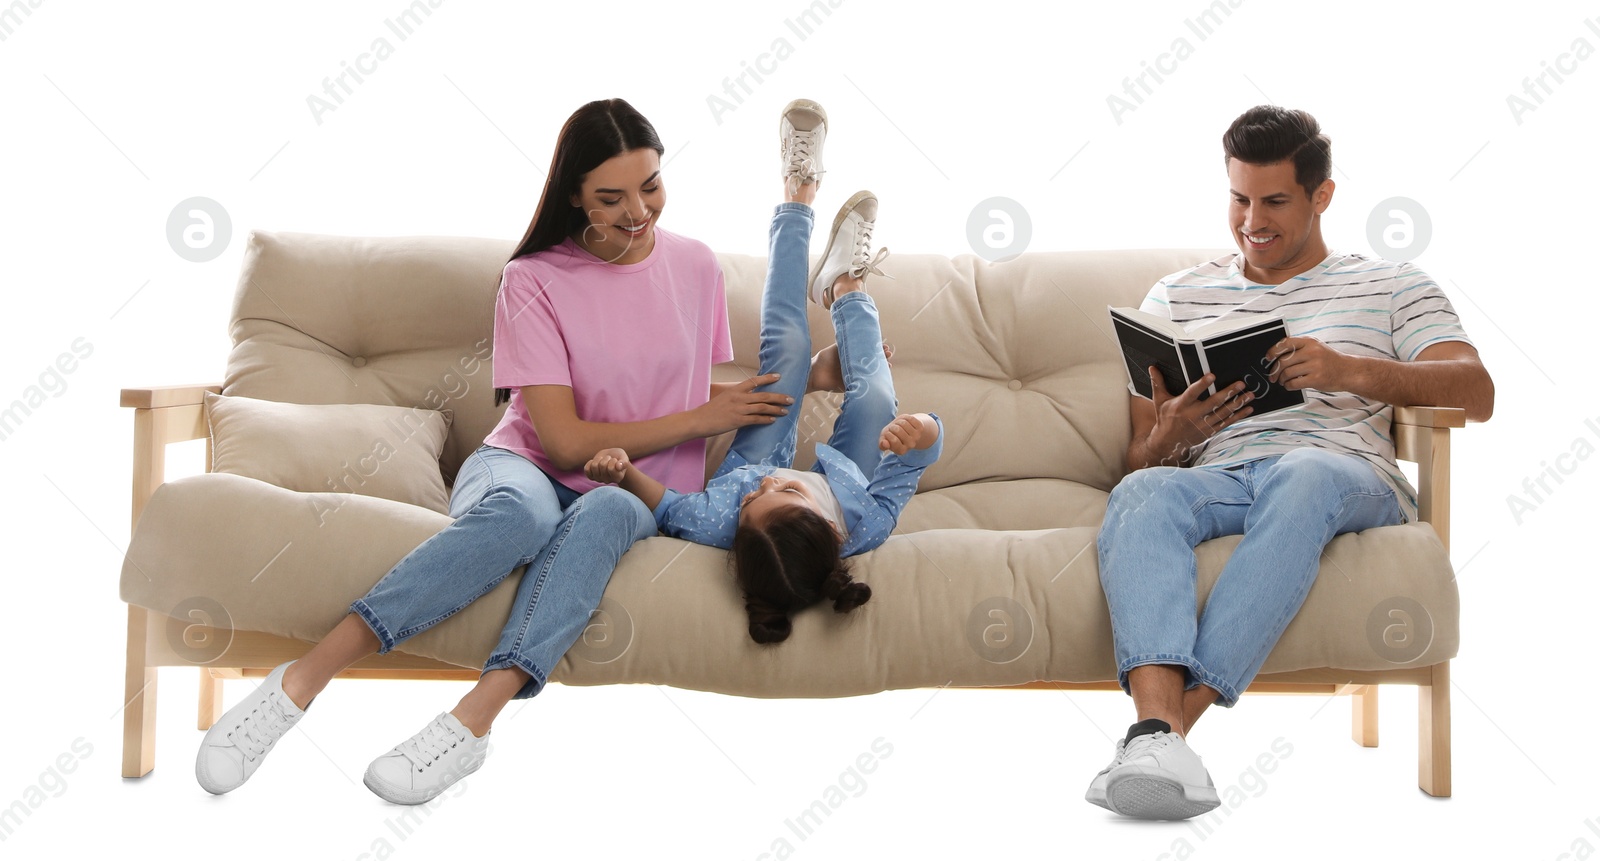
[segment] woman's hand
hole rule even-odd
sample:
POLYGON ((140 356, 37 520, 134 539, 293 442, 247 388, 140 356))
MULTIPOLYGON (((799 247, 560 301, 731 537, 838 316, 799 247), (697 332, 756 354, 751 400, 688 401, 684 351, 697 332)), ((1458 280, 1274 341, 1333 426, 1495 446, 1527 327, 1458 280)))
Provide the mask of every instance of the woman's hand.
POLYGON ((619 448, 608 448, 600 451, 585 464, 584 471, 586 477, 590 480, 605 484, 612 484, 621 482, 627 473, 630 462, 626 452, 619 448))
POLYGON ((708 437, 753 424, 769 424, 787 413, 785 407, 793 403, 793 398, 774 392, 754 392, 754 388, 775 383, 780 377, 775 373, 751 377, 718 392, 704 404, 690 411, 695 420, 697 437, 708 437))

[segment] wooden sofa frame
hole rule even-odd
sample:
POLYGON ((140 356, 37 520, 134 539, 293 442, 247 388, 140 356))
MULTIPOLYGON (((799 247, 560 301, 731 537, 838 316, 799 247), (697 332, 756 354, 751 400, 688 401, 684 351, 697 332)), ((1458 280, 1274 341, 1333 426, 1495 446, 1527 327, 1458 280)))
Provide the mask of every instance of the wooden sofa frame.
MULTIPOLYGON (((223 713, 222 680, 265 676, 278 664, 298 658, 313 644, 257 632, 233 631, 227 650, 203 667, 177 653, 162 632, 167 616, 130 604, 128 614, 122 774, 130 779, 145 776, 154 766, 158 667, 199 667, 198 729, 207 730, 223 713)), ((1450 667, 1448 660, 1435 665, 1366 672, 1314 669, 1257 676, 1247 692, 1352 696, 1352 738, 1364 748, 1378 745, 1378 685, 1410 684, 1419 687, 1418 783, 1423 792, 1440 798, 1451 795, 1450 667)), ((135 409, 131 520, 135 527, 148 501, 164 479, 166 445, 206 437, 208 469, 211 451, 204 413, 204 393, 221 391, 220 384, 122 389, 121 406, 135 409)), ((1449 544, 1449 429, 1465 427, 1465 411, 1453 408, 1397 407, 1393 427, 1398 458, 1418 464, 1419 517, 1431 524, 1448 553, 1449 544)), ((442 679, 476 681, 479 671, 421 657, 393 652, 364 659, 338 675, 342 678, 442 679)), ((1040 682, 1008 687, 1012 689, 1120 690, 1114 680, 1086 683, 1040 682)))

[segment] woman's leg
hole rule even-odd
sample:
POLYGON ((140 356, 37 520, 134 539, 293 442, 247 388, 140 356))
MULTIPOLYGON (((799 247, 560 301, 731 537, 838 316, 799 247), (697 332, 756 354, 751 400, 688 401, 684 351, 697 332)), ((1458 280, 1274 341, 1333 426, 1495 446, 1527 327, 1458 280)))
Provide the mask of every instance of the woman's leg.
MULTIPOLYGON (((730 450, 738 452, 746 463, 786 467, 794 461, 796 430, 810 369, 811 346, 807 316, 808 249, 814 217, 811 207, 796 198, 814 193, 815 185, 802 185, 789 199, 776 207, 769 234, 769 261, 763 297, 761 317, 760 374, 780 373, 778 382, 755 390, 780 392, 794 398, 794 406, 771 424, 746 425, 737 432, 730 450)), ((734 467, 725 459, 718 476, 734 467)))
POLYGON ((465 460, 452 490, 450 514, 457 520, 406 555, 363 597, 352 604, 351 611, 323 641, 285 670, 283 690, 301 709, 338 673, 360 658, 392 649, 395 644, 444 620, 486 593, 518 567, 533 559, 550 539, 561 519, 562 509, 556 485, 538 467, 517 454, 485 445, 465 460))
POLYGON ((881 456, 878 443, 883 428, 896 417, 897 402, 891 373, 885 356, 877 309, 870 295, 862 290, 860 280, 846 275, 837 280, 834 287, 835 299, 830 310, 834 325, 845 386, 845 397, 828 444, 848 457, 870 478, 881 456))

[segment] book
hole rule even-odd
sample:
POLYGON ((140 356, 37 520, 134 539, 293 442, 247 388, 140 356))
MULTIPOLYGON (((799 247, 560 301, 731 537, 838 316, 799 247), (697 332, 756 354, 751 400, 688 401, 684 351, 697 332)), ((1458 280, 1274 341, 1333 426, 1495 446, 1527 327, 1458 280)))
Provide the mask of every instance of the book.
POLYGON ((1218 320, 1190 329, 1165 318, 1132 308, 1107 306, 1125 360, 1130 392, 1146 398, 1154 397, 1148 367, 1158 367, 1168 394, 1177 396, 1209 372, 1215 375, 1214 383, 1201 394, 1201 401, 1243 379, 1247 390, 1254 393, 1251 417, 1305 404, 1304 394, 1272 382, 1266 353, 1274 344, 1288 336, 1283 319, 1275 315, 1243 320, 1218 320))

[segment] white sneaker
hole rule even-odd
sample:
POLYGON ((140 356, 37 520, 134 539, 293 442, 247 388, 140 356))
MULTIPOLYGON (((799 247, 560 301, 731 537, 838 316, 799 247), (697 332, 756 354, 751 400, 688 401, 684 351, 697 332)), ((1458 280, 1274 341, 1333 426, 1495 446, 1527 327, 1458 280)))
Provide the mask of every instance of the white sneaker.
POLYGON ((1107 777, 1112 770, 1122 763, 1125 744, 1124 739, 1117 739, 1114 757, 1110 764, 1101 770, 1091 782, 1085 796, 1086 801, 1111 811, 1107 796, 1107 777))
POLYGON ((373 761, 364 775, 364 784, 378 796, 396 804, 414 805, 430 801, 462 778, 478 770, 486 759, 489 733, 482 738, 475 737, 454 715, 447 712, 438 716, 414 736, 373 761))
POLYGON ((786 106, 780 118, 780 149, 783 168, 782 174, 791 193, 797 191, 800 185, 818 182, 823 172, 822 154, 827 130, 827 116, 819 103, 804 99, 796 99, 786 106))
POLYGON ((215 794, 223 794, 239 787, 249 779, 275 745, 306 713, 296 706, 283 691, 280 680, 291 661, 277 666, 251 695, 228 711, 207 731, 197 754, 195 770, 197 780, 206 791, 215 794))
POLYGON ((1120 751, 1121 762, 1110 767, 1105 776, 1107 808, 1122 815, 1141 819, 1182 820, 1207 812, 1219 806, 1220 798, 1201 760, 1177 733, 1156 731, 1128 738, 1120 751))
POLYGON ((855 278, 863 278, 869 273, 887 277, 878 266, 890 254, 886 248, 880 249, 875 257, 870 254, 871 235, 875 222, 878 200, 869 190, 856 192, 841 208, 834 220, 828 243, 811 276, 809 296, 811 300, 825 307, 831 306, 833 282, 845 273, 855 278))

